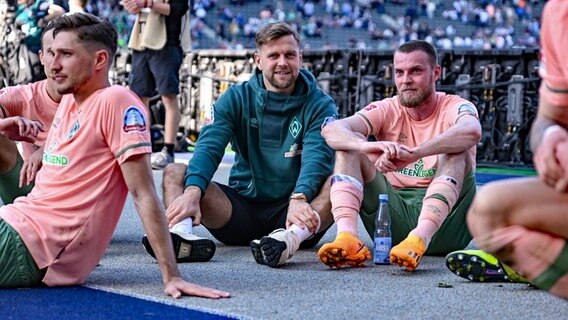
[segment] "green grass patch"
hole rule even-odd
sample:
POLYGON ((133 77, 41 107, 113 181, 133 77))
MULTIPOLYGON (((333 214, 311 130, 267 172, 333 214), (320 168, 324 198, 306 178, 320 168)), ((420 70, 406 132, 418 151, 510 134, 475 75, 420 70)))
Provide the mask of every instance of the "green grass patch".
POLYGON ((517 167, 519 168, 511 167, 497 167, 477 166, 476 170, 479 173, 500 174, 505 175, 509 175, 530 176, 534 176, 538 174, 533 168, 517 167))

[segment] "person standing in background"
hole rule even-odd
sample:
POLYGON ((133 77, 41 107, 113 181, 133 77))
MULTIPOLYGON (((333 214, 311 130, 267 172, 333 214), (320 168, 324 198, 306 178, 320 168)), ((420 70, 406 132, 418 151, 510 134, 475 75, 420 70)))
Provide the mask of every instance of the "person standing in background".
POLYGON ((180 109, 177 95, 179 94, 179 69, 183 60, 183 53, 180 36, 182 32, 182 19, 188 10, 188 0, 172 0, 168 1, 156 0, 123 0, 122 4, 130 13, 138 15, 131 34, 129 46, 132 50, 132 69, 129 81, 129 88, 136 93, 147 106, 156 89, 165 107, 165 121, 164 146, 161 151, 152 155, 151 163, 153 169, 163 169, 166 165, 174 162, 174 151, 180 118, 180 109))

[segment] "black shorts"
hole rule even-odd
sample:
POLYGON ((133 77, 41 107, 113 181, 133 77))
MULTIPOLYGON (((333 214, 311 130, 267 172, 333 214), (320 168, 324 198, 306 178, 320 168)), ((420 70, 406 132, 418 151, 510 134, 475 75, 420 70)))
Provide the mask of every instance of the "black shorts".
POLYGON ((152 50, 148 49, 141 51, 133 51, 132 56, 132 70, 129 77, 129 88, 140 97, 151 97, 155 95, 156 87, 158 95, 170 95, 179 93, 179 70, 183 60, 183 52, 179 46, 166 45, 165 47, 159 50, 152 50))
MULTIPOLYGON (((287 198, 271 202, 255 202, 244 198, 240 195, 235 190, 228 186, 214 182, 223 191, 232 204, 232 213, 229 222, 221 228, 217 229, 212 229, 208 228, 209 232, 218 240, 227 245, 248 246, 252 240, 260 238, 279 228, 285 228, 289 199, 287 198)), ((315 246, 323 236, 327 230, 323 230, 301 244, 301 248, 309 248, 315 246)))

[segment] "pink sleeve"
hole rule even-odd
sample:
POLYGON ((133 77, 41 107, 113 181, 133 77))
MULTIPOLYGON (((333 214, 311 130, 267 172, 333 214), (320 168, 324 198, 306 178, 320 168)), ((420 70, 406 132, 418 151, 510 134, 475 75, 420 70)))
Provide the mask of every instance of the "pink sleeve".
POLYGON ((553 105, 562 106, 568 106, 568 75, 564 56, 568 49, 568 29, 565 27, 568 22, 568 4, 564 1, 551 1, 545 5, 542 17, 540 62, 539 73, 542 79, 539 92, 540 96, 553 105))
POLYGON ((390 123, 387 121, 388 115, 387 108, 388 104, 382 103, 382 101, 375 101, 365 107, 356 113, 362 119, 364 123, 367 128, 367 136, 372 135, 378 137, 385 123, 390 123))
POLYGON ((27 100, 25 96, 21 91, 22 87, 18 86, 19 87, 9 87, 0 89, 0 117, 4 118, 14 116, 22 116, 25 105, 27 100))
POLYGON ((467 116, 472 116, 479 120, 477 108, 469 101, 460 98, 455 100, 451 102, 446 113, 445 122, 448 127, 452 126, 458 122, 462 117, 467 116))
POLYGON ((103 138, 109 146, 120 164, 127 160, 130 156, 143 153, 151 153, 150 127, 148 121, 148 117, 146 113, 146 109, 139 100, 135 98, 128 93, 120 92, 116 92, 111 98, 105 99, 107 104, 103 111, 100 115, 104 117, 100 122, 103 127, 101 128, 103 138))

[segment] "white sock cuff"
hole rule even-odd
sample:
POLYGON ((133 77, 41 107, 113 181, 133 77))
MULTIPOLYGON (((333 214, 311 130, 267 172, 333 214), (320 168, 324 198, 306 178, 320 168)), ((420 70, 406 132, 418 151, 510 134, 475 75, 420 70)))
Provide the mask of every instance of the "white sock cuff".
POLYGON ((193 219, 191 218, 187 218, 175 224, 171 229, 173 231, 179 231, 184 232, 190 234, 192 234, 193 223, 193 219))
POLYGON ((361 182, 355 178, 351 176, 343 174, 334 174, 331 178, 331 185, 332 185, 337 182, 348 182, 355 186, 358 190, 363 190, 363 186, 361 182))
POLYGON ((301 228, 298 226, 294 224, 292 224, 292 225, 289 229, 290 232, 296 235, 297 235, 301 242, 309 238, 314 235, 309 231, 309 230, 307 227, 301 228))
POLYGON ((314 233, 314 235, 318 233, 320 231, 321 225, 321 218, 318 212, 314 210, 313 211, 314 213, 317 218, 318 221, 316 229, 314 233))

